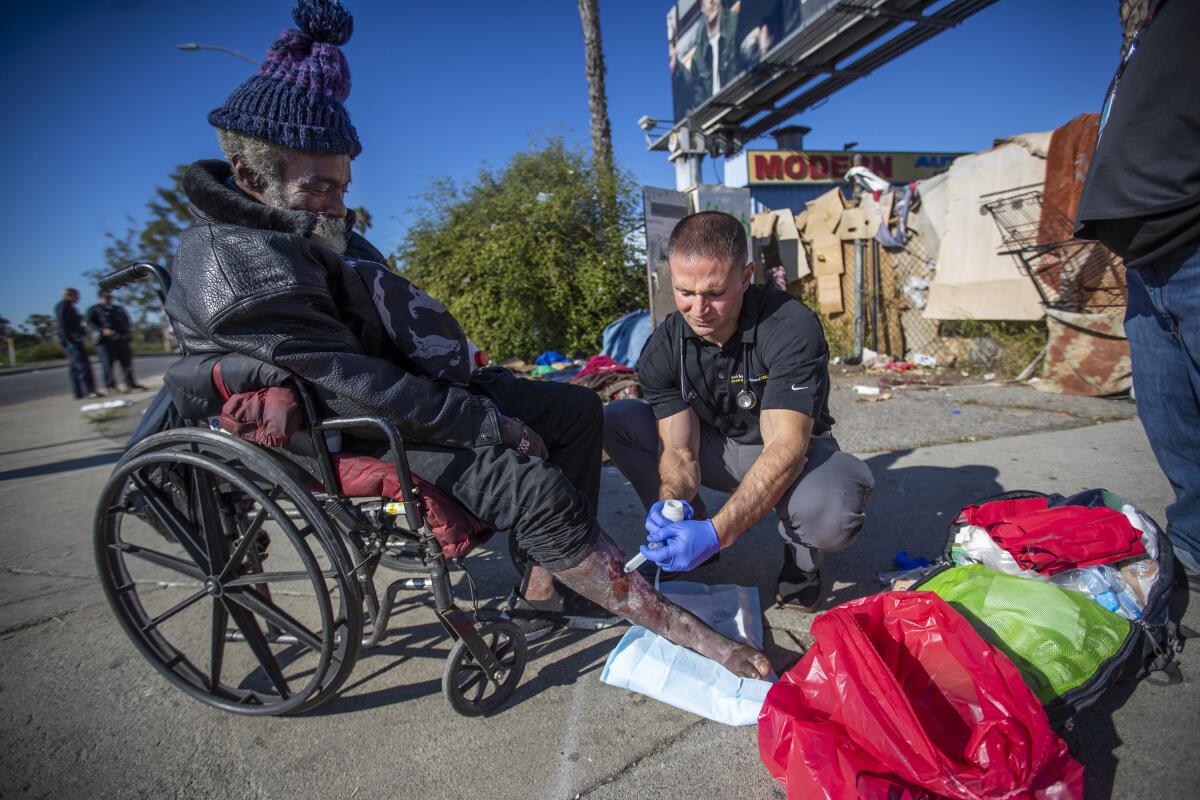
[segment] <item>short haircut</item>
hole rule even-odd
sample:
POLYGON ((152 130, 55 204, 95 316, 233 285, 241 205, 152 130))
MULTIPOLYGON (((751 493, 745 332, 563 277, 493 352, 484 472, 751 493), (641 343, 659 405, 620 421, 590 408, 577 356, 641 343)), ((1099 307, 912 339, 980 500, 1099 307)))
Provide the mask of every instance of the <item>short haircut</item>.
POLYGON ((667 247, 667 259, 676 254, 682 257, 700 256, 728 261, 732 268, 740 268, 748 263, 745 229, 740 221, 728 213, 717 211, 703 211, 685 217, 677 223, 672 232, 667 247))
POLYGON ((68 299, 72 295, 79 295, 78 291, 74 288, 68 287, 63 290, 63 299, 68 299))

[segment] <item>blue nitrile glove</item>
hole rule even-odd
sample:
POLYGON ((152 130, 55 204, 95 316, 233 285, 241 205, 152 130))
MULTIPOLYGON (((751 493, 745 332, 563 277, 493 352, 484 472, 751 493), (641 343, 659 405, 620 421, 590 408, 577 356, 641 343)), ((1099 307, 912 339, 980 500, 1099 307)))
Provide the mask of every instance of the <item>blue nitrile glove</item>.
POLYGON ((690 571, 718 552, 720 547, 715 528, 710 520, 686 520, 668 525, 648 534, 647 538, 648 542, 663 542, 663 547, 653 548, 642 545, 639 550, 647 559, 666 571, 673 572, 690 571))
MULTIPOLYGON (((652 505, 647 515, 645 522, 645 528, 648 534, 656 533, 660 529, 665 526, 672 524, 673 521, 664 517, 662 513, 666 500, 661 500, 652 505)), ((684 508, 684 520, 690 520, 694 518, 694 512, 688 501, 680 501, 684 508)))

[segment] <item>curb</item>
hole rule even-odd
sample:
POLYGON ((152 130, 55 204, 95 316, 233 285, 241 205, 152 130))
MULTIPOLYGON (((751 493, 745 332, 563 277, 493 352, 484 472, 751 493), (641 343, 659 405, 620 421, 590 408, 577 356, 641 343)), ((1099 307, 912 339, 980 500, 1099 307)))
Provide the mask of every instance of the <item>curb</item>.
MULTIPOLYGON (((26 374, 39 371, 66 367, 70 363, 65 360, 61 360, 32 365, 0 368, 0 378, 12 375, 26 374)), ((179 353, 156 353, 134 354, 134 359, 157 358, 168 357, 177 358, 181 357, 179 353)), ((94 365, 98 365, 100 361, 88 359, 94 365)))

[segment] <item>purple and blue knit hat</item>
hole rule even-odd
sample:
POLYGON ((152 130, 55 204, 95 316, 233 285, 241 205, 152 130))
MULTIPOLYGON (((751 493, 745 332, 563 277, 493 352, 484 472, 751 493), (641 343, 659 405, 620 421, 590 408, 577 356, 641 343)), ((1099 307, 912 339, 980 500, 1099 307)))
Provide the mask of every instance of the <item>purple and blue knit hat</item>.
POLYGON ((350 74, 348 64, 339 46, 349 41, 353 28, 353 17, 337 0, 299 0, 293 11, 293 18, 299 29, 289 29, 280 34, 271 46, 258 73, 235 90, 222 107, 213 110, 207 117, 211 125, 267 140, 292 149, 314 153, 358 156, 362 149, 356 131, 343 104, 350 93, 350 74))

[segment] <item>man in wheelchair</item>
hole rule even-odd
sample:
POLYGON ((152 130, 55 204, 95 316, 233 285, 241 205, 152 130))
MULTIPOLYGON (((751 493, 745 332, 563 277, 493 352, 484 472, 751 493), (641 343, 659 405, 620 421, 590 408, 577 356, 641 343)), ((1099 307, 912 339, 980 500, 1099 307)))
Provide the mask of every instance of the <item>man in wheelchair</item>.
MULTIPOLYGON (((694 616, 664 599, 638 573, 623 573, 623 554, 596 523, 603 416, 597 395, 583 387, 518 379, 500 368, 471 372, 465 336, 443 306, 388 270, 382 254, 356 232, 344 199, 361 145, 343 104, 349 92, 349 69, 339 46, 350 37, 349 15, 333 0, 304 0, 293 14, 301 30, 287 30, 274 42, 261 69, 207 117, 216 130, 226 160, 197 161, 183 183, 197 221, 181 237, 166 308, 189 354, 237 354, 298 376, 312 391, 324 415, 384 417, 403 434, 410 468, 492 529, 508 532, 529 560, 518 608, 558 610, 556 582, 613 612, 712 658, 739 675, 761 677, 770 669, 763 654, 720 636, 694 616)), ((359 438, 352 445, 369 450, 377 445, 359 438)))

